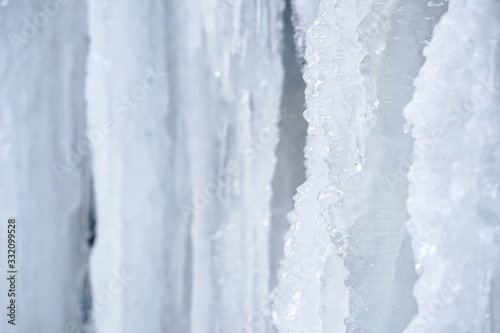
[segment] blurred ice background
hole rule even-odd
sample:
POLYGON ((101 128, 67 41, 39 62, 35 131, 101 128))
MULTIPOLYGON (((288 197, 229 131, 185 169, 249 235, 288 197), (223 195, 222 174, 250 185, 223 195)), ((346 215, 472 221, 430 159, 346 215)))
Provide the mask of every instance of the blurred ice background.
MULTIPOLYGON (((7 272, 7 218, 18 218, 17 326, 11 326, 1 312, 0 332, 43 333, 96 332, 152 333, 285 332, 325 333, 470 332, 500 333, 500 46, 500 3, 495 0, 186 0, 182 1, 142 0, 0 0, 0 241, 2 274, 7 272)), ((0 281, 1 309, 7 307, 7 279, 0 281)))

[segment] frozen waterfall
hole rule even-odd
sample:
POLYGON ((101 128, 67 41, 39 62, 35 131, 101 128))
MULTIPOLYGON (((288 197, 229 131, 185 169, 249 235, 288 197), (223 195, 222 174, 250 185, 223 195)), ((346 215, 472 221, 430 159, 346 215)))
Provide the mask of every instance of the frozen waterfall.
POLYGON ((0 237, 2 280, 0 333, 111 333, 250 333, 500 333, 500 3, 496 0, 193 0, 177 1, 155 0, 0 0, 0 237))

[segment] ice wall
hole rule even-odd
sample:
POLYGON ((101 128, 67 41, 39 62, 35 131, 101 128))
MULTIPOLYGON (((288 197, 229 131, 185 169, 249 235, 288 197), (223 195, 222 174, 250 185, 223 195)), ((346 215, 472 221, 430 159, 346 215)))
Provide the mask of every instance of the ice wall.
MULTIPOLYGON (((483 332, 500 333, 499 142, 500 4, 495 0, 449 1, 407 0, 292 0, 285 14, 292 18, 284 23, 285 0, 131 1, 105 0, 0 2, 0 218, 18 218, 18 332, 275 332, 483 332), (298 187, 284 247, 276 239, 285 230, 284 218, 295 184, 303 175, 302 154, 292 149, 305 139, 306 181, 298 187), (294 117, 303 110, 301 70, 305 84, 307 134, 294 117), (281 266, 275 280, 276 263, 282 255, 281 266)), ((12 330, 2 319, 1 332, 12 330)), ((0 237, 5 245, 6 229, 2 227, 0 237)), ((7 290, 6 279, 1 279, 0 290, 7 290)))
POLYGON ((0 191, 2 274, 0 281, 2 312, 0 332, 64 332, 81 330, 82 312, 80 299, 87 271, 88 246, 86 240, 90 180, 88 166, 89 147, 83 144, 85 127, 83 86, 85 75, 85 58, 87 50, 86 25, 86 8, 81 1, 43 6, 31 1, 2 1, 0 8, 0 123, 0 191), (16 261, 17 267, 16 295, 17 313, 16 326, 7 325, 6 313, 8 284, 5 277, 7 256, 6 227, 9 216, 17 219, 16 239, 17 243, 16 261))
POLYGON ((97 215, 97 238, 91 261, 94 304, 103 305, 93 311, 98 331, 137 332, 147 328, 147 332, 177 331, 208 332, 267 331, 271 327, 266 315, 262 313, 269 291, 269 261, 268 244, 270 216, 271 183, 275 162, 274 149, 278 139, 278 124, 282 73, 280 51, 283 1, 231 2, 224 1, 168 3, 153 1, 141 4, 89 1, 89 22, 91 43, 87 97, 89 104, 89 128, 102 131, 102 143, 96 144, 94 163, 97 215), (117 292, 111 291, 112 301, 105 301, 106 292, 117 271, 122 269, 130 281, 117 292), (140 302, 149 305, 139 309, 140 302))
POLYGON ((433 40, 425 50, 427 60, 415 82, 416 90, 412 101, 405 111, 415 141, 413 163, 408 177, 410 181, 408 206, 411 217, 407 227, 412 235, 418 269, 421 274, 414 291, 418 303, 419 313, 404 332, 496 332, 500 330, 498 299, 499 294, 499 201, 498 197, 499 167, 499 76, 500 6, 497 1, 482 0, 473 2, 454 0, 449 3, 449 10, 436 28, 433 40))

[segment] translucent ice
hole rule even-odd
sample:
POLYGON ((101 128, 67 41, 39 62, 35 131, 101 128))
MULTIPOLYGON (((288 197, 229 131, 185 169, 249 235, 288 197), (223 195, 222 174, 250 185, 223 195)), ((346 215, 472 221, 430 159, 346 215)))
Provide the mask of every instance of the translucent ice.
POLYGON ((306 153, 309 179, 297 190, 295 211, 290 216, 292 225, 285 251, 287 258, 284 262, 280 285, 275 293, 277 322, 281 331, 312 332, 401 332, 416 312, 416 304, 411 292, 416 275, 412 265, 413 255, 405 228, 407 188, 406 172, 409 165, 412 145, 409 135, 404 133, 403 107, 411 100, 413 89, 412 81, 423 62, 422 49, 429 42, 433 27, 446 6, 431 6, 425 1, 360 1, 356 2, 322 1, 318 18, 307 33, 304 75, 307 86, 306 92, 307 110, 304 115, 309 123, 306 153), (324 244, 328 234, 334 249, 324 244))
MULTIPOLYGON (((254 0, 125 1, 121 0, 57 1, 0 1, 0 226, 10 216, 18 218, 19 272, 19 332, 198 332, 415 333, 500 332, 500 147, 499 80, 500 4, 494 0, 254 0), (303 111, 306 123, 297 116, 303 111)), ((1 301, 5 300, 6 279, 1 279, 1 301)), ((5 227, 0 228, 0 240, 5 244, 5 227)), ((0 331, 8 333, 5 319, 1 321, 0 331)))
POLYGON ((85 124, 84 81, 87 46, 86 31, 86 8, 80 0, 51 8, 52 17, 45 13, 42 6, 31 1, 3 1, 0 10, 0 127, 0 159, 1 265, 2 277, 0 281, 2 317, 0 332, 11 332, 12 328, 20 332, 62 332, 68 329, 81 329, 82 318, 81 297, 87 272, 88 246, 86 242, 89 205, 90 181, 88 163, 89 147, 81 144, 84 140, 85 124), (10 216, 17 218, 16 243, 16 271, 18 271, 16 290, 17 316, 15 327, 7 323, 6 313, 8 284, 5 276, 7 269, 7 220, 10 216))
POLYGON ((89 136, 93 141, 93 169, 96 198, 97 235, 90 262, 93 306, 92 313, 97 332, 160 332, 169 324, 176 328, 177 322, 169 322, 165 312, 174 316, 181 301, 176 293, 183 293, 183 288, 176 279, 183 279, 181 262, 178 266, 171 261, 183 258, 177 252, 185 253, 182 241, 182 231, 185 227, 176 208, 175 183, 167 179, 172 173, 174 154, 172 139, 168 136, 166 120, 169 116, 169 105, 166 68, 166 51, 161 41, 166 40, 164 21, 165 9, 156 1, 144 1, 140 3, 113 1, 89 1, 89 33, 91 42, 88 58, 88 75, 86 91, 89 136), (174 245, 170 239, 174 234, 177 238, 177 248, 169 252, 169 245, 174 245), (176 269, 169 270, 174 265, 176 269))

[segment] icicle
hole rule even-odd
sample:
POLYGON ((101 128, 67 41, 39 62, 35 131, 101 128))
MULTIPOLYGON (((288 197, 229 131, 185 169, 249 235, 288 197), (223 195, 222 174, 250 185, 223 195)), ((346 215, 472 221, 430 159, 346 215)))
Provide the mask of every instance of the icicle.
MULTIPOLYGON (((138 2, 102 1, 89 1, 89 31, 91 43, 88 66, 87 92, 89 136, 95 141, 93 168, 95 179, 97 219, 97 237, 91 257, 91 277, 95 325, 97 332, 163 332, 168 327, 176 330, 183 327, 179 321, 167 322, 178 310, 180 299, 177 293, 182 293, 182 257, 178 253, 183 254, 182 231, 186 228, 175 205, 177 200, 172 175, 173 142, 167 133, 169 110, 168 104, 165 41, 165 22, 163 2, 154 0, 138 2)), ((181 173, 176 179, 182 179, 181 173)))
POLYGON ((497 1, 483 0, 473 2, 458 0, 451 0, 449 10, 435 29, 433 40, 425 51, 426 61, 416 82, 414 98, 405 111, 415 141, 412 166, 408 177, 410 182, 408 207, 411 218, 407 227, 412 235, 418 271, 422 274, 413 290, 418 303, 418 314, 404 332, 499 332, 500 326, 497 298, 499 278, 500 206, 498 193, 500 146, 498 105, 500 101, 499 76, 500 7, 497 1))
POLYGON ((191 332, 268 332, 271 328, 268 318, 269 268, 269 237, 271 185, 275 161, 274 151, 278 140, 279 105, 282 81, 281 48, 282 13, 284 5, 283 1, 207 1, 200 5, 200 1, 185 1, 177 10, 177 14, 190 13, 191 20, 176 20, 182 25, 175 45, 168 52, 180 67, 172 70, 179 79, 170 84, 180 93, 174 99, 174 104, 188 120, 187 131, 192 184, 192 201, 186 203, 188 220, 191 221, 192 257, 191 332))
POLYGON ((87 268, 88 246, 85 239, 88 220, 89 182, 88 159, 90 153, 84 133, 85 126, 83 90, 85 73, 84 68, 87 49, 86 35, 86 9, 84 3, 76 1, 60 5, 56 3, 48 8, 31 1, 2 1, 0 9, 0 77, 0 239, 2 258, 0 266, 2 273, 0 281, 2 316, 0 332, 63 332, 81 330, 83 317, 81 300, 87 268), (6 314, 8 286, 5 274, 9 270, 17 271, 16 286, 16 315, 15 326, 9 324, 6 314), (10 216, 16 218, 16 266, 7 268, 7 220, 10 216))
POLYGON ((360 2, 356 7, 338 2, 335 6, 340 35, 331 85, 333 89, 331 111, 325 108, 323 125, 329 145, 328 163, 330 183, 321 193, 326 199, 322 201, 323 212, 330 224, 332 240, 348 272, 345 283, 349 291, 349 316, 345 319, 346 331, 400 332, 416 312, 415 300, 411 297, 411 290, 415 276, 412 266, 404 264, 413 260, 405 236, 407 184, 405 176, 411 152, 411 140, 404 132, 403 107, 410 101, 413 90, 412 79, 416 76, 423 61, 422 50, 431 36, 432 28, 442 12, 442 8, 428 6, 426 1, 410 1, 360 2))
MULTIPOLYGON (((305 57, 307 64, 304 70, 304 78, 307 84, 306 93, 307 109, 304 116, 308 122, 307 139, 305 151, 307 181, 299 187, 295 198, 295 209, 289 216, 291 225, 289 233, 286 238, 285 251, 285 256, 279 278, 280 283, 273 293, 273 297, 275 305, 275 322, 281 332, 322 332, 322 324, 320 316, 321 308, 321 281, 320 276, 326 256, 333 250, 328 237, 324 221, 320 213, 320 205, 317 199, 322 187, 328 183, 328 172, 324 157, 328 152, 323 135, 323 129, 320 120, 321 97, 329 95, 318 93, 317 84, 321 92, 323 82, 326 78, 323 73, 327 72, 326 65, 322 67, 318 61, 324 46, 319 45, 319 41, 334 37, 325 34, 334 24, 331 2, 324 2, 320 9, 321 19, 316 21, 314 27, 308 32, 308 46, 305 57)), ((335 284, 340 288, 334 296, 344 297, 345 289, 341 282, 335 284)), ((341 307, 336 317, 341 321, 343 317, 341 307)), ((337 261, 337 269, 342 270, 341 264, 337 261)))

